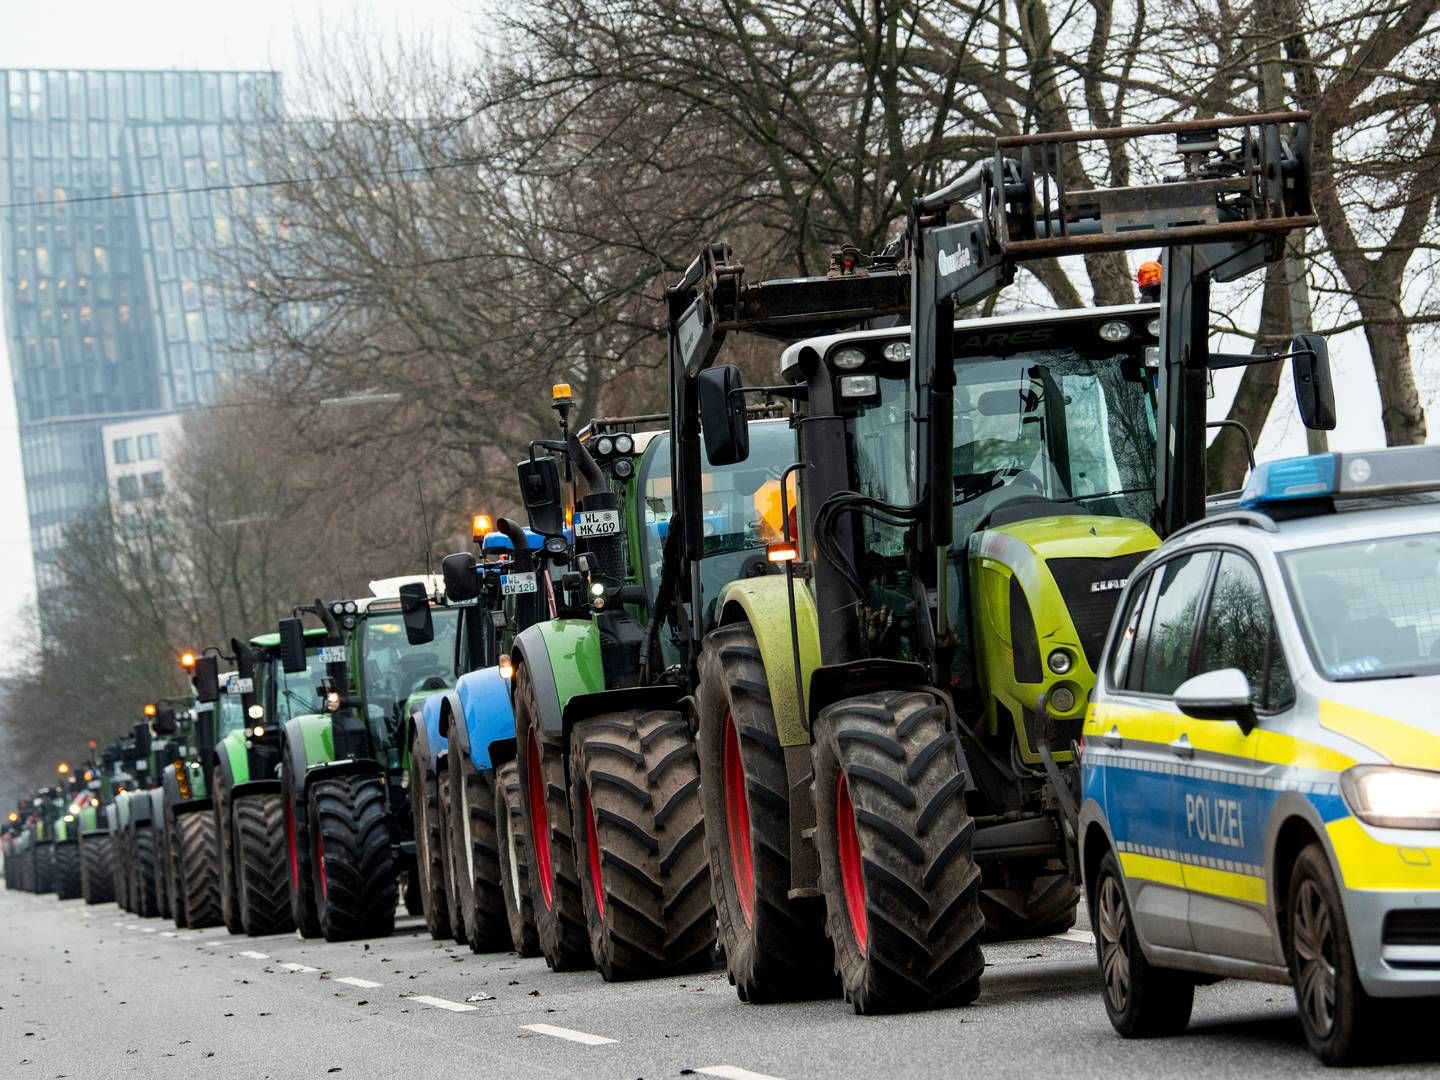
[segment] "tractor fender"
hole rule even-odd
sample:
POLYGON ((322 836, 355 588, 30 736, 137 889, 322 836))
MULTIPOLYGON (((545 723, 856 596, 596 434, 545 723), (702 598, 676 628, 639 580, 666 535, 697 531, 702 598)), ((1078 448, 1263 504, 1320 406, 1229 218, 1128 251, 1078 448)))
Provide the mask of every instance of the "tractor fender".
POLYGON ((305 779, 307 784, 312 781, 343 775, 363 774, 384 777, 385 771, 383 764, 377 760, 361 758, 363 759, 349 759, 323 763, 310 768, 305 779))
POLYGON ((296 797, 303 800, 305 784, 318 767, 333 760, 333 734, 330 717, 323 714, 306 714, 287 720, 283 733, 283 760, 286 767, 293 767, 296 771, 294 786, 296 797))
POLYGON ((424 777, 427 784, 433 783, 439 768, 438 755, 431 751, 431 738, 427 726, 423 722, 415 726, 413 730, 413 740, 410 761, 428 762, 428 770, 424 777))
MULTIPOLYGON (((811 742, 805 713, 797 699, 793 643, 791 634, 789 597, 784 576, 767 575, 762 577, 739 579, 726 585, 719 596, 719 625, 748 622, 755 634, 770 687, 772 705, 781 746, 805 746, 811 742)), ((794 590, 796 626, 798 633, 802 683, 808 688, 813 671, 821 664, 817 614, 812 596, 803 583, 796 583, 794 590)))
POLYGON ((429 735, 432 751, 437 759, 441 753, 448 752, 457 734, 451 718, 463 715, 463 702, 457 686, 427 700, 423 708, 422 717, 429 735))
POLYGON ((108 832, 114 833, 117 829, 117 809, 115 803, 112 802, 104 806, 105 827, 108 832))
POLYGON ((436 767, 440 756, 447 752, 446 733, 439 724, 439 700, 454 691, 448 690, 415 691, 408 699, 399 743, 402 759, 400 763, 402 770, 408 771, 410 750, 416 733, 422 726, 427 729, 430 763, 432 768, 436 767))
POLYGON ((562 729, 567 742, 574 726, 596 716, 633 709, 642 710, 680 709, 686 713, 687 721, 692 710, 686 706, 686 690, 672 684, 621 688, 571 697, 562 709, 562 729))
POLYGON ((151 804, 147 790, 137 792, 128 792, 124 795, 120 804, 120 816, 122 828, 137 824, 149 824, 151 819, 151 804))
POLYGON ((605 690, 598 629, 591 621, 583 619, 558 619, 532 625, 518 635, 511 651, 515 664, 525 663, 535 692, 541 731, 548 736, 563 737, 563 707, 570 698, 580 694, 596 693, 605 690))
POLYGON ((514 717, 508 681, 500 675, 499 668, 493 666, 466 673, 457 683, 454 703, 447 700, 445 708, 452 710, 449 714, 452 749, 467 756, 476 770, 483 771, 494 767, 490 749, 494 742, 514 738, 514 717), (463 717, 463 722, 455 723, 456 717, 463 717))
POLYGON ((201 769, 193 763, 185 763, 186 777, 190 791, 189 799, 182 795, 175 765, 173 763, 165 767, 162 782, 164 806, 165 812, 172 816, 184 809, 200 808, 200 804, 209 806, 208 789, 201 769))
POLYGON ((166 813, 167 808, 165 804, 163 787, 151 788, 147 793, 150 806, 150 821, 153 827, 159 830, 165 830, 167 822, 166 813))

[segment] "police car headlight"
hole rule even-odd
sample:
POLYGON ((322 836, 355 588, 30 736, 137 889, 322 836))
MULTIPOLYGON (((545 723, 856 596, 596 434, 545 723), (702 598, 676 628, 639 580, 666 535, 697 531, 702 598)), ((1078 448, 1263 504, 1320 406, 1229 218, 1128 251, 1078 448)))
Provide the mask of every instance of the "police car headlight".
POLYGON ((1378 827, 1416 829, 1440 829, 1440 772, 1374 765, 1359 765, 1346 770, 1340 777, 1342 793, 1352 813, 1366 823, 1378 827))

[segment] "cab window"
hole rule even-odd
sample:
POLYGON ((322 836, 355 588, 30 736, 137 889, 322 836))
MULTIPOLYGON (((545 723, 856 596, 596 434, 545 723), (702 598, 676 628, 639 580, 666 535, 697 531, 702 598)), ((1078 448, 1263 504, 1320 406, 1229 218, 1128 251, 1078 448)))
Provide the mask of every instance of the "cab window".
POLYGON ((1170 696, 1189 675, 1196 627, 1213 556, 1212 552, 1194 552, 1168 560, 1153 572, 1153 582, 1147 593, 1147 611, 1142 614, 1134 663, 1139 671, 1132 670, 1127 686, 1147 694, 1170 696), (1140 686, 1134 685, 1138 673, 1140 686))
POLYGON ((1227 551, 1221 554, 1200 638, 1196 674, 1236 667, 1246 675, 1252 688, 1252 699, 1257 711, 1274 711, 1288 707, 1293 702, 1294 694, 1287 667, 1277 639, 1273 617, 1257 568, 1242 554, 1227 551))

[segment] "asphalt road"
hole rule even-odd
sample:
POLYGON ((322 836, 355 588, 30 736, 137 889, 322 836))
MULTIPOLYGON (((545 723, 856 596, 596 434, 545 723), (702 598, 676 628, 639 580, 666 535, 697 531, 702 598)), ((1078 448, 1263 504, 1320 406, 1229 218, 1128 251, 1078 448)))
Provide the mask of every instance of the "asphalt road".
MULTIPOLYGON (((110 904, 97 907, 0 890, 0 1077, 309 1078, 584 1077, 589 1080, 708 1076, 746 1080, 771 1078, 1008 1077, 1275 1077, 1322 1071, 1305 1049, 1289 989, 1231 982, 1200 990, 1190 1032, 1180 1039, 1127 1043, 1113 1035, 1099 998, 1093 947, 1082 932, 1028 943, 990 945, 981 1001, 967 1008, 892 1017, 857 1017, 839 999, 780 1006, 749 1006, 739 1002, 721 970, 697 977, 606 986, 592 973, 553 974, 540 959, 473 955, 465 948, 432 942, 417 919, 402 919, 394 938, 335 945, 289 937, 237 938, 217 929, 183 932, 158 919, 140 920, 110 904)), ((1412 1039, 1396 1046, 1384 1075, 1436 1076, 1440 1047, 1412 1039)))

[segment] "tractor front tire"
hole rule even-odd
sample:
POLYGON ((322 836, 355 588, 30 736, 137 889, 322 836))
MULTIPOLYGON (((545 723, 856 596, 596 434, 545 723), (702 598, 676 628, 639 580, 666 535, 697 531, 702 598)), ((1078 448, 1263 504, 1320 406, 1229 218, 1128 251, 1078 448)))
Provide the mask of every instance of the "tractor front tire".
POLYGON ((874 692, 845 699, 823 708, 816 720, 813 750, 817 846, 830 935, 844 992, 857 1013, 868 1014, 968 1003, 977 996, 984 963, 979 940, 985 924, 979 905, 980 873, 972 854, 974 824, 965 807, 965 781, 956 734, 950 729, 948 705, 929 692, 907 690, 874 692))
POLYGON ((319 925, 325 940, 331 942, 388 936, 393 933, 398 899, 396 875, 384 777, 371 775, 351 774, 313 779, 307 786, 311 828, 314 836, 315 895, 319 925))
POLYGON ((189 924, 183 882, 180 847, 177 826, 178 819, 172 819, 167 825, 164 834, 164 864, 166 868, 165 890, 170 904, 171 916, 177 928, 187 928, 189 924))
POLYGON ((63 900, 79 898, 81 894, 81 859, 78 841, 56 842, 54 849, 54 881, 57 898, 63 900))
POLYGON ((117 904, 126 912, 133 912, 134 906, 129 867, 131 858, 130 837, 124 830, 111 833, 112 843, 111 851, 112 863, 113 885, 117 904))
POLYGON ((1001 867, 985 871, 987 878, 993 870, 1004 872, 996 882, 982 880, 980 902, 986 925, 985 937, 990 940, 1014 940, 1043 937, 1067 931, 1074 926, 1080 896, 1078 887, 1063 866, 1053 865, 1017 872, 1001 867))
POLYGON ((81 894, 88 906, 115 901, 112 839, 109 834, 96 834, 80 842, 81 874, 81 894))
POLYGON ((288 848, 284 799, 280 793, 267 792, 242 796, 229 800, 233 823, 234 860, 239 920, 244 934, 258 936, 287 932, 294 929, 291 900, 291 868, 288 848))
POLYGON ((203 809, 182 815, 175 820, 174 845, 178 858, 179 891, 188 925, 194 929, 221 925, 223 921, 221 905, 221 878, 219 864, 219 848, 213 815, 203 809))
POLYGON ((55 891, 55 843, 51 841, 37 842, 33 848, 35 871, 35 892, 42 895, 55 891))
POLYGON ((132 848, 129 867, 131 884, 130 889, 134 905, 132 909, 137 916, 144 918, 157 917, 160 913, 158 854, 156 850, 156 838, 153 826, 135 826, 132 835, 132 848))
POLYGON ((450 777, 448 768, 439 774, 437 782, 438 794, 440 843, 444 868, 443 879, 447 909, 450 914, 450 937, 456 945, 467 944, 465 918, 465 913, 458 899, 456 855, 451 835, 452 804, 453 800, 450 777))
POLYGON ((834 992, 832 952, 823 930, 823 906, 813 900, 790 900, 790 812, 787 774, 773 709, 768 678, 753 629, 745 623, 717 627, 706 636, 699 661, 700 683, 697 700, 699 715, 698 745, 706 844, 719 926, 729 977, 742 1000, 760 1003, 827 996, 834 992))
POLYGON ((450 915, 444 882, 445 866, 440 830, 440 811, 437 780, 421 759, 416 746, 412 744, 410 758, 410 786, 416 843, 416 882, 427 929, 434 940, 450 939, 450 915))
POLYGON ((511 945, 515 952, 522 957, 538 956, 540 952, 534 914, 534 904, 531 881, 531 858, 527 816, 520 788, 519 770, 515 761, 509 761, 495 769, 495 816, 501 878, 501 887, 505 905, 511 945))
POLYGON ((221 768, 217 765, 211 773, 211 789, 214 793, 213 816, 218 858, 222 922, 230 934, 244 934, 239 900, 234 819, 227 785, 221 768))
POLYGON ((501 951, 509 947, 511 938, 509 921, 501 884, 501 868, 497 832, 495 778, 493 770, 477 770, 464 750, 452 741, 448 757, 449 793, 448 818, 456 905, 463 918, 465 941, 475 953, 501 951))
POLYGON ((570 804, 592 953, 606 982, 707 971, 714 959, 716 922, 704 842, 704 821, 699 793, 700 779, 693 741, 685 718, 675 710, 632 710, 581 722, 571 734, 570 804))
POLYGON ((594 967, 585 910, 576 864, 565 773, 564 740, 546 734, 539 727, 539 709, 527 664, 521 663, 515 667, 515 708, 518 746, 522 766, 520 776, 533 852, 532 892, 538 940, 548 965, 555 971, 580 970, 594 967))
POLYGON ((305 775, 288 758, 282 770, 282 800, 288 856, 290 884, 289 895, 292 922, 303 937, 317 937, 321 935, 314 884, 313 852, 315 840, 311 835, 311 828, 305 796, 295 777, 305 775))

